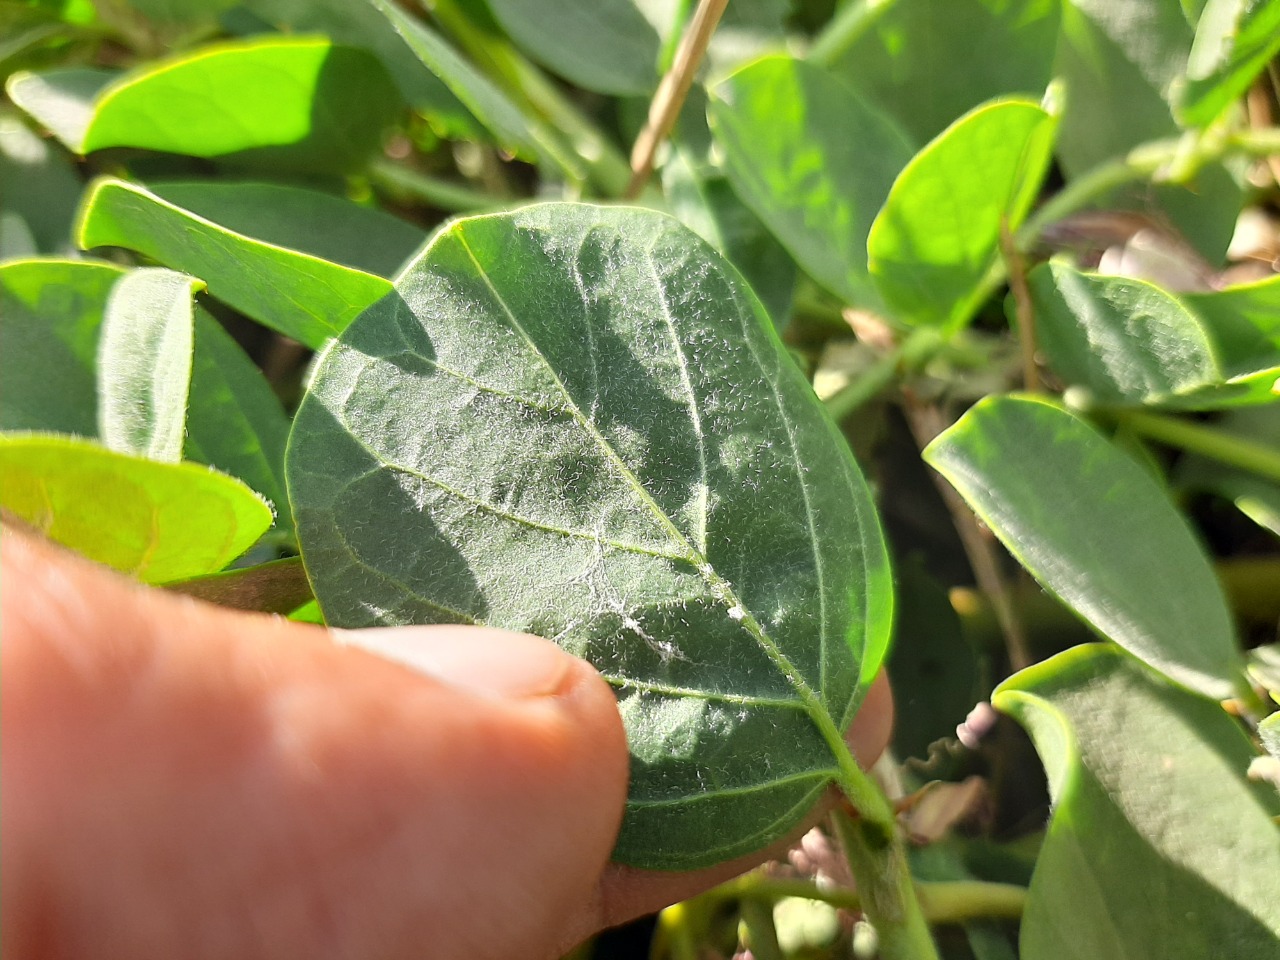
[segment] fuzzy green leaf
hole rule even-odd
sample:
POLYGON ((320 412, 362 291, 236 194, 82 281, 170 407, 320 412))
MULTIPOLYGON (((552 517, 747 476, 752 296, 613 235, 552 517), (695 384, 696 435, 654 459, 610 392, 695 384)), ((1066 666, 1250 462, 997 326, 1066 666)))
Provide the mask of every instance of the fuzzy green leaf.
POLYGON ((204 286, 200 280, 161 268, 142 268, 119 279, 108 298, 100 336, 98 363, 98 406, 99 434, 108 449, 160 461, 175 462, 181 459, 184 438, 194 343, 193 333, 194 293, 204 286))
POLYGON ((250 547, 272 524, 272 514, 266 502, 240 482, 206 467, 188 463, 162 463, 113 452, 89 441, 52 435, 0 434, 0 506, 54 539, 94 560, 150 583, 162 583, 217 572, 250 547))
POLYGON ((1253 81, 1280 49, 1280 3, 1275 0, 1207 0, 1198 21, 1186 68, 1185 76, 1175 89, 1175 105, 1184 124, 1191 126, 1205 126, 1212 122, 1235 100, 1243 95, 1253 81))
POLYGON ((983 281, 998 257, 1002 222, 1015 232, 1036 195, 1050 161, 1056 118, 1038 104, 1025 100, 1005 100, 983 105, 956 121, 926 147, 900 172, 870 230, 868 241, 869 268, 884 299, 902 321, 956 328, 966 324, 984 296, 983 281))
POLYGON ((755 212, 812 278, 853 305, 876 306, 881 301, 868 272, 866 248, 868 231, 895 178, 914 152, 894 122, 835 78, 806 63, 785 57, 768 57, 743 68, 716 87, 708 112, 714 133, 725 153, 727 174, 742 200, 755 212))
POLYGON ((1048 772, 1055 813, 1037 863, 1021 925, 1021 956, 1026 960, 1193 960, 1274 956, 1280 939, 1280 833, 1272 820, 1280 811, 1274 790, 1244 778, 1255 751, 1236 722, 1216 705, 1173 687, 1113 647, 1081 646, 1018 674, 1001 685, 992 697, 995 707, 1013 715, 1030 732, 1048 772))
POLYGON ((846 446, 738 274, 701 240, 667 216, 641 210, 551 204, 459 222, 441 232, 388 297, 363 314, 323 356, 296 418, 286 468, 304 560, 327 622, 347 627, 426 622, 482 623, 544 635, 593 662, 616 688, 632 754, 631 795, 615 856, 628 863, 674 870, 709 864, 762 846, 794 825, 834 776, 843 729, 886 653, 892 590, 885 551, 867 488, 846 446))
POLYGON ((1240 678, 1241 662, 1228 609, 1211 566, 1184 519, 1146 471, 1079 418, 1047 402, 1033 398, 990 397, 978 403, 925 450, 925 459, 963 495, 967 502, 1032 574, 1101 633, 1173 679, 1219 700, 1231 696, 1240 678))
POLYGON ((1210 338, 1196 316, 1177 298, 1149 282, 1127 278, 1084 273, 1057 261, 1036 267, 1027 277, 1036 313, 1037 344, 1055 372, 1069 384, 1086 387, 1098 401, 1107 404, 1136 404, 1161 403, 1223 381, 1210 338))
POLYGON ((82 247, 121 246, 139 251, 169 267, 197 276, 206 282, 210 293, 261 323, 317 349, 361 311, 393 288, 387 279, 310 254, 246 236, 196 214, 143 187, 109 178, 94 184, 83 203, 77 239, 82 247))

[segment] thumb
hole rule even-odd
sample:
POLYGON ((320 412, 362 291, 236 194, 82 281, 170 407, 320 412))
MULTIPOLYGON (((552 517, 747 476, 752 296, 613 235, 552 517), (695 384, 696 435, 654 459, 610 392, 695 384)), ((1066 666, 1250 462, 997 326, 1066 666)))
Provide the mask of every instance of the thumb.
POLYGON ((627 752, 613 696, 592 668, 541 639, 470 627, 409 628, 336 634, 265 617, 233 613, 130 583, 57 550, 6 532, 3 542, 3 656, 0 679, 4 780, 1 947, 6 955, 482 957, 548 955, 563 939, 564 918, 591 896, 611 850, 625 800, 627 752))

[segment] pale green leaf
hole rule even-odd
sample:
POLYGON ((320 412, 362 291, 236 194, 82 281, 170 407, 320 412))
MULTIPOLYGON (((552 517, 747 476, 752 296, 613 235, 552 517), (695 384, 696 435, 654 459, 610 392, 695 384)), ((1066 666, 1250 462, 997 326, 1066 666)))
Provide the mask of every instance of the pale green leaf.
POLYGON ((1231 696, 1240 677, 1240 658, 1229 612, 1211 565, 1186 522, 1151 475, 1080 418, 1048 402, 1030 397, 987 397, 926 448, 924 458, 946 478, 1032 575, 1102 634, 1187 687, 1220 699, 1231 696))
POLYGON ((895 123, 837 79, 804 62, 784 57, 768 57, 741 69, 715 88, 708 113, 714 134, 725 154, 727 174, 742 200, 757 214, 810 276, 852 305, 875 306, 881 301, 867 270, 866 237, 896 175, 912 156, 912 148, 895 123))
POLYGON ((955 329, 967 323, 985 295, 984 280, 998 258, 1002 223, 1015 232, 1033 201, 1050 162, 1056 119, 1047 110, 1029 100, 1005 100, 982 105, 952 124, 918 154, 897 177, 868 235, 869 269, 885 301, 900 321, 955 329))
POLYGON ((1280 810, 1274 790, 1245 779, 1255 752, 1238 724, 1215 704, 1171 686, 1113 647, 1090 645, 1074 649, 1007 679, 992 697, 995 707, 1013 715, 1030 732, 1048 772, 1055 812, 1037 863, 1021 925, 1021 958, 1028 960, 1196 960, 1275 956, 1280 939, 1280 833, 1272 819, 1280 810))
POLYGON ((393 288, 387 279, 306 253, 245 236, 187 210, 138 185, 105 178, 92 186, 83 204, 77 239, 83 247, 120 246, 134 249, 167 266, 199 277, 206 282, 210 293, 263 324, 316 349, 343 329, 354 316, 393 288))
POLYGON ((675 220, 649 211, 550 203, 456 223, 438 235, 389 296, 362 315, 322 357, 293 426, 286 470, 304 559, 327 622, 347 627, 430 622, 480 623, 547 636, 594 663, 616 689, 632 756, 631 792, 616 855, 623 862, 675 870, 708 864, 760 847, 795 825, 831 781, 843 730, 886 653, 892 590, 885 551, 868 491, 844 442, 774 333, 760 304, 718 254, 675 220))
POLYGON ((121 78, 120 71, 92 68, 70 67, 36 73, 18 72, 9 77, 5 84, 5 90, 13 102, 47 129, 72 152, 83 153, 83 138, 93 118, 97 99, 103 90, 121 78))
POLYGON ((87 260, 32 259, 0 264, 0 431, 48 431, 92 437, 97 436, 96 363, 101 318, 109 292, 125 271, 114 264, 87 260))
POLYGON ((1056 261, 1033 269, 1027 279, 1035 309, 1037 345, 1056 374, 1068 384, 1086 388, 1098 402, 1106 404, 1138 404, 1161 403, 1223 381, 1211 341, 1197 317, 1173 295, 1146 281, 1079 272, 1065 263, 1056 261))
POLYGON ((1227 287, 1221 290, 1183 294, 1182 300, 1202 319, 1227 371, 1232 374, 1243 373, 1269 366, 1280 365, 1280 275, 1255 282, 1227 287))
POLYGON ((99 435, 109 449, 158 461, 175 462, 182 458, 193 351, 193 296, 204 283, 186 275, 161 268, 144 268, 130 272, 115 284, 107 301, 99 343, 98 366, 98 409, 99 435))
POLYGON ((1185 78, 1176 88, 1175 104, 1185 125, 1205 126, 1212 122, 1234 101, 1243 95, 1256 77, 1280 50, 1280 3, 1275 0, 1208 0, 1199 18, 1188 59, 1185 78))
POLYGON ((11 111, 0 111, 0 216, 15 215, 20 218, 30 233, 34 251, 45 254, 65 254, 73 250, 71 230, 82 185, 68 154, 54 142, 38 136, 11 111))
POLYGON ((161 463, 111 451, 89 441, 52 435, 8 434, 0 436, 0 506, 55 540, 90 558, 149 583, 161 583, 217 572, 250 547, 272 524, 272 511, 262 499, 242 483, 204 466, 187 463, 161 463))

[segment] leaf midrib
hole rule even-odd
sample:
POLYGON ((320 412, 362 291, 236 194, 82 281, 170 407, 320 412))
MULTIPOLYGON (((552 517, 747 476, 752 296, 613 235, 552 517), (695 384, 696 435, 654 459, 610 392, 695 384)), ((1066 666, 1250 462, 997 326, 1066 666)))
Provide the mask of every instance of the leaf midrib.
POLYGON ((718 574, 706 558, 675 525, 591 421, 584 416, 569 390, 496 287, 467 241, 461 224, 452 231, 491 295, 510 321, 512 327, 542 364, 555 385, 564 397, 569 413, 595 441, 608 461, 612 464, 675 545, 685 551, 685 560, 693 565, 711 589, 711 594, 726 608, 726 614, 735 609, 743 612, 739 622, 761 649, 774 663, 796 691, 809 714, 837 755, 848 752, 831 716, 818 696, 787 656, 780 650, 726 580, 718 574))

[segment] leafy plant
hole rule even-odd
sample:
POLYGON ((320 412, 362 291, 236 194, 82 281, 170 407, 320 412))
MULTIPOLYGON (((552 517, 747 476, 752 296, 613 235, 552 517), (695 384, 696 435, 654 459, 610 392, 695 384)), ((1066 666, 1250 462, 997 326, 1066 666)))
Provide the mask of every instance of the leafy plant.
POLYGON ((32 2, 0 10, 8 103, 0 106, 0 508, 17 521, 142 580, 224 603, 346 626, 476 622, 545 635, 592 662, 615 688, 630 744, 633 783, 615 858, 652 869, 692 869, 761 848, 791 832, 832 783, 848 802, 801 858, 745 876, 659 916, 651 954, 922 958, 1280 957, 1280 796, 1274 787, 1280 607, 1280 128, 1276 128, 1280 2, 901 0, 656 4, 611 0, 572 9, 546 0, 435 1, 426 18, 387 1, 32 2), (867 774, 842 737, 874 677, 887 663, 899 708, 895 753, 867 774), (1042 768, 994 707, 1027 730, 1042 768))

